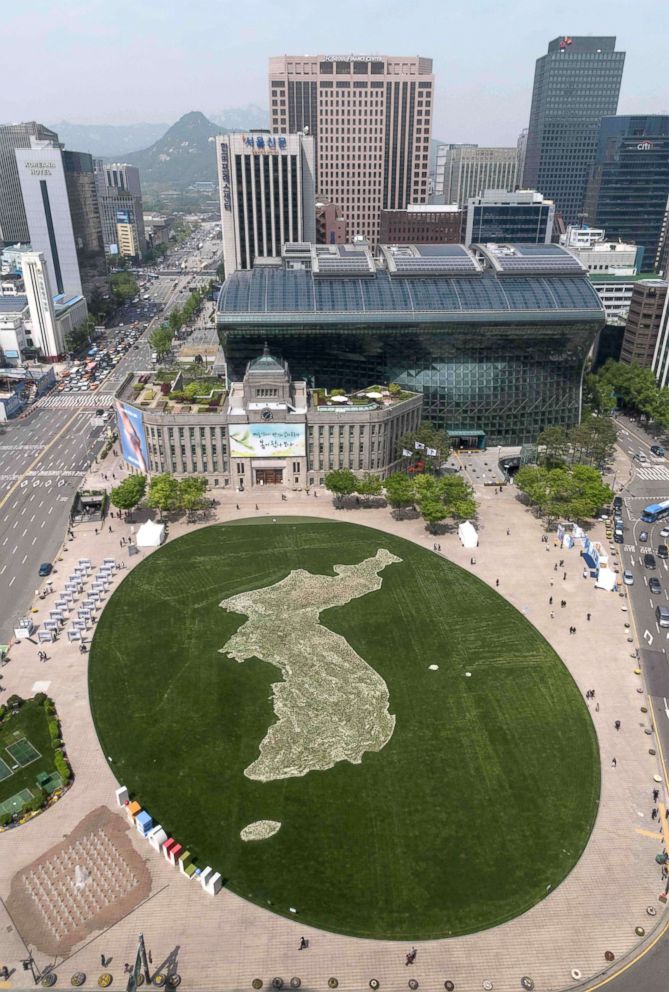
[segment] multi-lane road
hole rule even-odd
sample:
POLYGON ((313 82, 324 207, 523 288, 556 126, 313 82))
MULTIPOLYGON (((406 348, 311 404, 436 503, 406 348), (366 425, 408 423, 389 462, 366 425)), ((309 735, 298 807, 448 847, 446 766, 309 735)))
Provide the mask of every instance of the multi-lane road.
MULTIPOLYGON (((187 255, 187 269, 178 276, 160 275, 147 289, 159 308, 146 330, 95 392, 53 392, 39 401, 25 419, 9 422, 0 435, 0 644, 8 644, 16 622, 27 612, 35 592, 45 583, 37 576, 41 562, 52 562, 66 534, 73 498, 102 442, 105 428, 94 424, 96 407, 108 408, 119 385, 130 372, 151 369, 151 348, 147 340, 152 329, 177 305, 184 301, 188 286, 202 282, 202 277, 194 275, 201 269, 202 254, 191 249, 187 255)), ((121 315, 108 329, 106 337, 111 339, 121 331, 121 315)), ((208 261, 213 243, 206 242, 208 261)))

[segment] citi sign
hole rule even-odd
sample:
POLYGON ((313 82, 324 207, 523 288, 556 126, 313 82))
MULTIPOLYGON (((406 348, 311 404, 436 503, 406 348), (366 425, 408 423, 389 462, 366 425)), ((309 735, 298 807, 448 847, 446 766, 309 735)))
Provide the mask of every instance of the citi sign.
POLYGON ((652 150, 654 146, 652 142, 646 141, 637 144, 637 150, 644 151, 652 150))

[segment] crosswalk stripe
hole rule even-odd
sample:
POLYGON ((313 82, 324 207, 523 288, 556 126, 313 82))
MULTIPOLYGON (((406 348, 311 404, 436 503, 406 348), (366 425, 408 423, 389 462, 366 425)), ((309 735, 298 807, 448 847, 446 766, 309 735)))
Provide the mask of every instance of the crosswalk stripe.
POLYGON ((669 467, 663 465, 653 466, 654 467, 638 468, 636 471, 638 478, 648 481, 669 481, 669 467))
POLYGON ((41 398, 35 405, 39 408, 49 408, 53 409, 72 408, 100 408, 112 406, 114 402, 114 395, 107 393, 95 393, 91 394, 72 395, 64 394, 54 396, 52 395, 41 398))

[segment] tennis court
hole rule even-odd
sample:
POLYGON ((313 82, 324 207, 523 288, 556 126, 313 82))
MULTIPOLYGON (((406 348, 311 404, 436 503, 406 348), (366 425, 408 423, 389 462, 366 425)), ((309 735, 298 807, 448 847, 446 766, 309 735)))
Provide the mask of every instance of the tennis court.
POLYGON ((0 782, 12 775, 12 770, 0 756, 0 782))
POLYGON ((14 760, 22 767, 28 765, 42 756, 25 737, 23 738, 6 747, 7 751, 14 760))
POLYGON ((21 811, 26 803, 30 802, 33 797, 30 789, 26 788, 12 796, 0 805, 0 816, 7 814, 11 815, 21 811))

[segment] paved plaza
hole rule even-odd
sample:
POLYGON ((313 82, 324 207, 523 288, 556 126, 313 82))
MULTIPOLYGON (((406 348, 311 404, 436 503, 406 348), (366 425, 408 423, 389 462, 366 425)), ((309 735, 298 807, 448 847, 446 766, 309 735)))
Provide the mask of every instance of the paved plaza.
MULTIPOLYGON (((480 545, 473 554, 461 547, 456 534, 430 535, 421 520, 395 520, 388 509, 335 510, 328 493, 289 493, 286 499, 268 489, 253 494, 216 491, 215 518, 221 522, 253 516, 276 517, 282 514, 333 518, 375 527, 430 548, 439 541, 441 553, 495 587, 539 629, 566 663, 581 691, 596 690, 589 703, 601 750, 602 789, 599 813, 589 845, 569 877, 532 910, 504 925, 470 936, 417 944, 415 964, 405 967, 405 943, 356 939, 302 927, 298 909, 294 921, 276 916, 223 889, 214 899, 178 874, 135 832, 121 832, 113 848, 118 852, 132 845, 147 874, 132 899, 123 864, 139 866, 129 855, 108 852, 122 898, 130 900, 123 910, 105 916, 99 894, 86 922, 84 900, 57 875, 71 873, 70 887, 76 886, 72 845, 90 835, 85 820, 105 806, 122 825, 126 818, 113 802, 117 781, 98 743, 88 706, 87 657, 63 639, 48 647, 48 661, 40 663, 36 644, 14 645, 2 674, 6 694, 33 695, 37 683, 55 699, 76 781, 54 808, 0 837, 0 963, 16 970, 4 987, 28 987, 20 963, 29 944, 40 967, 54 965, 59 987, 69 986, 72 973, 86 972, 90 988, 104 969, 114 974, 113 989, 125 986, 124 963, 133 960, 138 932, 144 932, 154 971, 172 966, 182 976, 183 988, 248 990, 256 977, 268 987, 274 978, 300 978, 304 987, 323 990, 334 977, 342 989, 364 989, 375 978, 382 988, 404 989, 412 978, 423 988, 442 988, 448 979, 460 990, 521 988, 523 975, 532 979, 537 989, 563 989, 600 975, 611 966, 604 954, 613 952, 613 967, 639 952, 662 920, 664 905, 657 900, 665 885, 654 856, 661 851, 661 837, 651 816, 654 776, 666 777, 661 757, 648 754, 656 745, 644 707, 646 699, 632 652, 637 645, 623 596, 594 589, 594 581, 585 579, 578 552, 542 542, 542 524, 519 500, 512 486, 501 493, 478 483, 480 545), (56 957, 35 912, 12 913, 19 881, 35 873, 37 865, 45 865, 63 903, 62 920, 70 914, 87 933, 56 957), (298 950, 302 935, 310 942, 307 950, 298 950), (101 969, 101 954, 111 962, 101 969)), ((138 526, 113 519, 97 535, 93 524, 79 526, 59 558, 53 578, 56 593, 79 557, 90 557, 94 570, 109 556, 131 568, 144 555, 128 558, 119 541, 138 526)), ((479 829, 489 837, 491 861, 495 859, 495 805, 479 829)), ((111 462, 90 482, 112 486, 112 473, 121 478, 121 467, 111 462)), ((179 521, 170 525, 170 541, 192 528, 179 521)), ((36 601, 36 620, 49 609, 48 601, 36 601)), ((596 525, 591 535, 603 540, 603 525, 596 525)), ((111 591, 128 571, 118 571, 111 591)))

